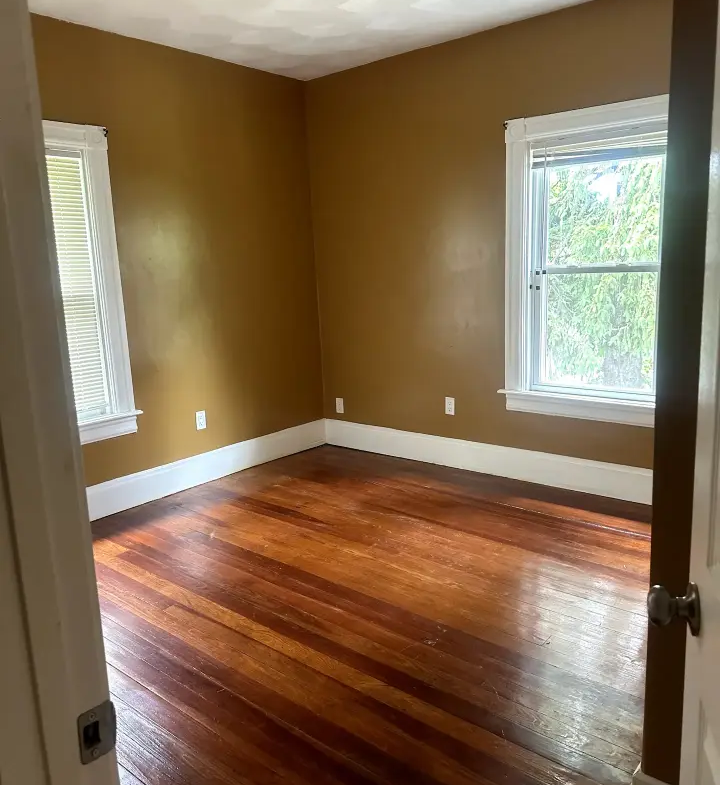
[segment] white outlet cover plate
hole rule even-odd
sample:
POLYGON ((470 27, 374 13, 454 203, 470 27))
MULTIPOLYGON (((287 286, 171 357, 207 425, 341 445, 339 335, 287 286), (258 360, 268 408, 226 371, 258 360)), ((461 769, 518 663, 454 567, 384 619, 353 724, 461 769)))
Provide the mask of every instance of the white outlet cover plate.
POLYGON ((343 414, 344 412, 344 399, 342 398, 336 398, 336 413, 343 414))
POLYGON ((445 397, 445 413, 448 415, 455 415, 455 399, 452 397, 445 397))
POLYGON ((196 429, 199 430, 205 429, 207 425, 206 416, 205 410, 196 412, 196 429))

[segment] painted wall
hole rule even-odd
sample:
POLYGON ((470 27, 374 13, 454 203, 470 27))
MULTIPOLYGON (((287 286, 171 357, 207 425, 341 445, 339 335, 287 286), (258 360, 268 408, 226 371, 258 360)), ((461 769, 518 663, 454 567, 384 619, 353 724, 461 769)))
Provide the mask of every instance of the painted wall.
POLYGON ((334 397, 344 396, 347 420, 638 466, 651 466, 653 430, 506 411, 500 389, 504 378, 504 120, 662 93, 668 90, 671 0, 597 0, 588 4, 375 63, 305 84, 192 54, 41 17, 33 18, 43 112, 46 118, 108 126, 112 186, 136 401, 143 411, 136 434, 85 446, 86 481, 93 484, 314 419, 323 415, 315 268, 320 299, 326 416, 334 416, 334 397), (194 411, 207 410, 208 430, 195 431, 194 411), (445 395, 456 397, 456 417, 442 414, 445 395))
POLYGON ((654 95, 669 91, 671 0, 598 0, 573 8, 308 82, 306 91, 316 260, 319 285, 326 415, 334 417, 334 398, 345 397, 345 419, 395 428, 645 467, 652 466, 653 430, 505 411, 505 398, 496 392, 504 385, 504 310, 505 120, 654 95), (456 417, 442 413, 445 395, 456 397, 456 417))
POLYGON ((180 51, 37 16, 33 21, 43 114, 48 119, 103 125, 109 129, 109 161, 136 403, 141 410, 138 433, 85 446, 84 453, 87 483, 93 484, 322 417, 322 385, 306 152, 303 87, 299 82, 180 51), (196 432, 194 412, 207 410, 208 430, 196 432))

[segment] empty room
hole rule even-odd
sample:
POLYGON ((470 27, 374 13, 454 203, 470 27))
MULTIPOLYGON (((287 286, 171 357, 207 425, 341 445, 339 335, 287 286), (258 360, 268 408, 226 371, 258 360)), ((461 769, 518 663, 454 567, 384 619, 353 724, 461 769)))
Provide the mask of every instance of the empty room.
MULTIPOLYGON (((34 114, 54 287, 69 415, 66 466, 76 465, 88 574, 75 622, 87 617, 101 669, 90 668, 74 713, 83 772, 104 766, 124 785, 415 783, 426 785, 680 785, 681 738, 712 760, 713 704, 690 729, 684 647, 699 631, 699 613, 688 580, 692 511, 702 487, 694 473, 696 441, 711 450, 714 428, 696 427, 707 214, 717 2, 704 18, 665 0, 391 0, 236 0, 30 0, 27 47, 37 72, 34 114)), ((16 550, 19 569, 27 563, 20 536, 16 550)))

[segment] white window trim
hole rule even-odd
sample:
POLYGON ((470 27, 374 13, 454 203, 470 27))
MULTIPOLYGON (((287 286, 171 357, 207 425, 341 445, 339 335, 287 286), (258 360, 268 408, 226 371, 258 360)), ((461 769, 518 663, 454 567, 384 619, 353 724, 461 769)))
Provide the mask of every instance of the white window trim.
POLYGON ((108 354, 108 379, 113 405, 113 413, 79 423, 80 440, 84 444, 137 432, 137 415, 142 414, 135 406, 114 219, 111 195, 106 133, 103 127, 44 120, 43 129, 46 149, 83 150, 85 160, 90 219, 96 244, 95 257, 98 261, 96 272, 98 281, 101 328, 106 340, 106 350, 108 354))
POLYGON ((530 118, 513 119, 506 124, 506 172, 505 387, 498 392, 506 395, 506 408, 510 410, 653 427, 655 402, 569 393, 532 390, 530 384, 529 305, 530 190, 529 182, 531 143, 544 139, 557 139, 566 134, 591 133, 601 139, 605 134, 609 138, 624 130, 659 130, 667 125, 669 100, 666 95, 530 118))

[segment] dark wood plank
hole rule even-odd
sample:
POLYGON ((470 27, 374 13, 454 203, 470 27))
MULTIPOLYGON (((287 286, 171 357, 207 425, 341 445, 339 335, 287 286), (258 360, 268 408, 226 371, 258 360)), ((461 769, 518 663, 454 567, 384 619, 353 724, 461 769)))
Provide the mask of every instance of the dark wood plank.
MULTIPOLYGON (((362 785, 370 780, 353 772, 351 767, 336 764, 335 760, 303 737, 289 732, 284 725, 251 704, 249 695, 235 693, 220 684, 204 672, 192 667, 169 652, 115 622, 108 615, 106 619, 108 658, 109 664, 124 672, 201 723, 216 730, 226 743, 246 752, 251 760, 256 759, 281 776, 284 783, 313 781, 321 785, 336 785, 342 783, 362 785), (277 755, 281 748, 285 757, 277 755)), ((193 659, 199 666, 202 661, 193 659)))
POLYGON ((552 785, 569 782, 626 785, 639 758, 642 720, 646 623, 643 606, 649 559, 649 514, 643 507, 328 446, 271 463, 101 521, 95 528, 95 551, 111 684, 120 714, 118 752, 125 783, 222 783, 386 783, 552 785))

